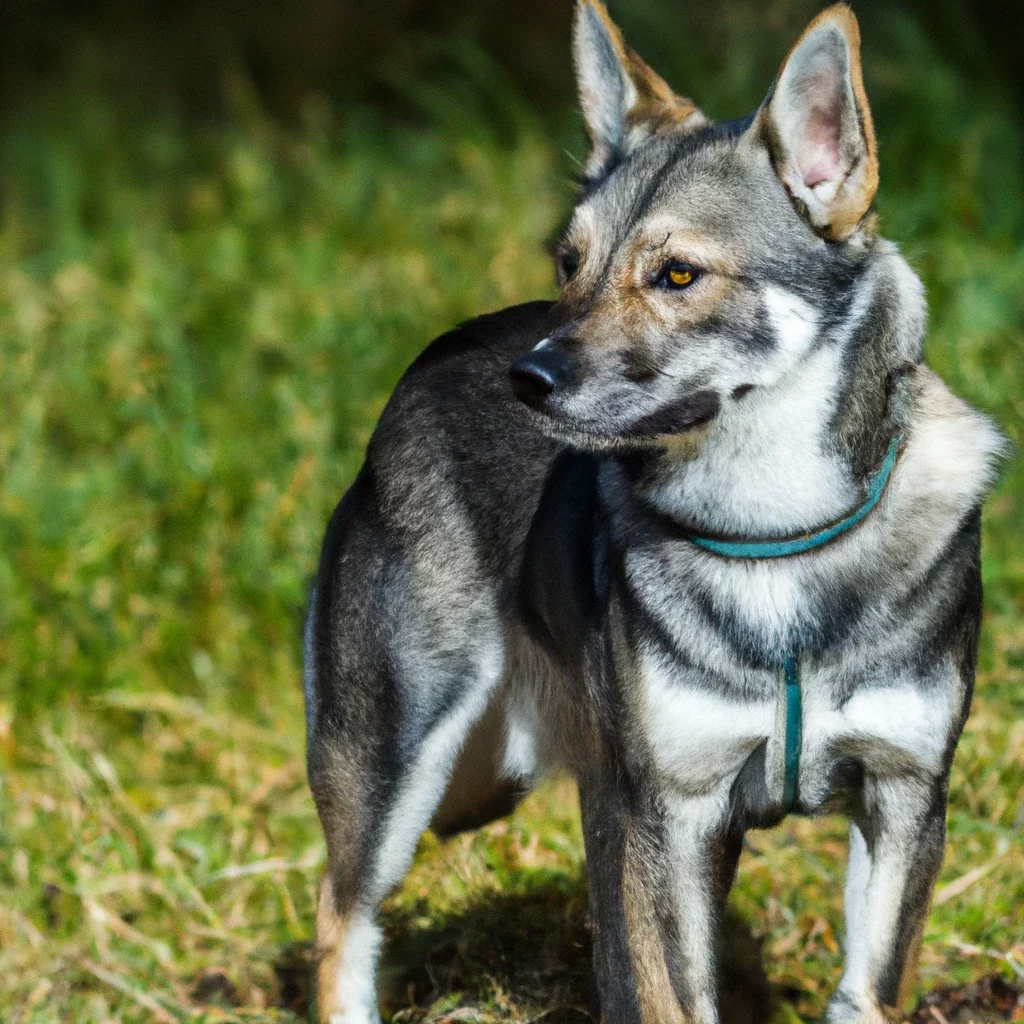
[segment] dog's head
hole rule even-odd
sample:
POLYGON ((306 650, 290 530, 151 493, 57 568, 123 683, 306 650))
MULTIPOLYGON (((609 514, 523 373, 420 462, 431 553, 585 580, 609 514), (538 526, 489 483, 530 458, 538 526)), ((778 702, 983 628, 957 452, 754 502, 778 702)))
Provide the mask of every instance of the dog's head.
POLYGON ((754 115, 741 121, 714 126, 691 101, 677 96, 627 45, 599 2, 578 0, 573 46, 583 110, 592 145, 580 198, 556 251, 562 326, 512 367, 512 381, 518 396, 538 412, 547 431, 587 447, 656 443, 709 421, 753 388, 770 387, 798 363, 848 296, 873 238, 870 208, 878 181, 876 142, 862 81, 857 20, 846 5, 831 6, 811 23, 787 57, 766 100, 754 115))

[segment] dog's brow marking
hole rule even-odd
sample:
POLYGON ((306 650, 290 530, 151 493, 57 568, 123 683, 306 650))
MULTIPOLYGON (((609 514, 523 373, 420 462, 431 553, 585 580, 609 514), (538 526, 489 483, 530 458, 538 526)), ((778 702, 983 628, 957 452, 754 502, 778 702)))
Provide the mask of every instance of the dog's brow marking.
POLYGON ((660 243, 651 243, 644 248, 648 251, 656 251, 665 248, 672 236, 672 232, 670 230, 660 243))
POLYGON ((544 349, 548 347, 552 344, 552 339, 549 337, 545 337, 540 341, 533 347, 532 351, 536 351, 544 349))
MULTIPOLYGON (((604 261, 601 273, 601 278, 607 278, 616 255, 630 234, 648 211, 664 179, 678 159, 679 153, 674 147, 659 166, 651 172, 648 180, 629 207, 618 226, 617 230, 613 230, 612 244, 604 261)), ((632 153, 620 167, 624 167, 635 159, 632 153)), ((623 180, 620 173, 620 185, 623 180)))

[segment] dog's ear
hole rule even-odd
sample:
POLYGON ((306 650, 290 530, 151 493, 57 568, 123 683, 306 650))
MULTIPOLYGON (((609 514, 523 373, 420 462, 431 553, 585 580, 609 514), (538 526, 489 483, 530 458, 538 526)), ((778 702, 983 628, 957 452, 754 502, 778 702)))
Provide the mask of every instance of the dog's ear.
POLYGON ((754 128, 769 147, 777 173, 799 210, 818 233, 832 242, 848 238, 869 209, 879 183, 876 139, 862 79, 859 27, 855 15, 844 3, 827 8, 811 22, 784 62, 769 97, 757 116, 754 128))
POLYGON ((598 179, 640 142, 656 132, 671 129, 687 132, 707 124, 707 120, 691 100, 675 95, 668 85, 626 44, 619 30, 611 20, 603 4, 595 0, 577 0, 574 30, 573 49, 582 109, 593 147, 585 169, 585 177, 598 179))

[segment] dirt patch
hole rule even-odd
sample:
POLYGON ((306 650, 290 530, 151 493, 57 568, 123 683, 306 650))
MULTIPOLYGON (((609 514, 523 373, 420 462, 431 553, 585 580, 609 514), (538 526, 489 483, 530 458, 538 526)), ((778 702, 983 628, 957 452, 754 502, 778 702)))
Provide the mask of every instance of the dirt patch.
POLYGON ((215 970, 206 972, 196 978, 190 993, 192 1000, 199 1004, 221 1007, 234 1007, 239 1005, 241 1001, 236 987, 229 977, 222 971, 215 970))
POLYGON ((278 995, 275 1004, 280 1008, 289 1010, 303 1020, 307 1019, 313 1002, 313 979, 315 967, 315 959, 313 943, 308 940, 294 943, 284 948, 274 964, 274 968, 278 983, 278 995))
POLYGON ((1007 1021, 1024 1021, 1024 994, 1000 976, 990 976, 965 986, 936 989, 923 997, 909 1020, 911 1024, 994 1024, 1007 1021))

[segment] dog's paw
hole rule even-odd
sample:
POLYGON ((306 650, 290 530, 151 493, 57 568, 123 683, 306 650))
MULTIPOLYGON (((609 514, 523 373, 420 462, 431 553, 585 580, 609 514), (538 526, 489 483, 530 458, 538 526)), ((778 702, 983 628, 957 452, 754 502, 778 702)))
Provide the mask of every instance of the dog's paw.
POLYGON ((329 1024, 382 1024, 382 1019, 376 1008, 356 1008, 352 1010, 342 1010, 320 1017, 329 1024))
POLYGON ((823 1020, 824 1024, 898 1024, 902 1018, 894 1011, 882 1007, 870 997, 839 990, 830 1000, 823 1020))

